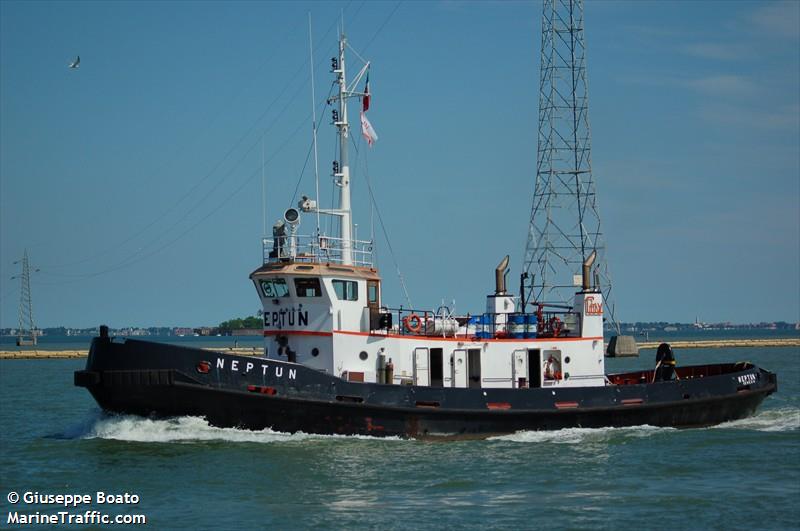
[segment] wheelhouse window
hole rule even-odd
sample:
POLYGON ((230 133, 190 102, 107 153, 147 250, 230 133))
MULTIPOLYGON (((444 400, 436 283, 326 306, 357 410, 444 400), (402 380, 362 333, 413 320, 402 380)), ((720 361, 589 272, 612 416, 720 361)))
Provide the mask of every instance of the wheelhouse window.
POLYGON ((338 280, 332 280, 333 287, 337 297, 339 300, 354 301, 358 301, 358 284, 356 281, 338 280))
POLYGON ((319 278, 295 278, 295 287, 298 297, 320 297, 322 294, 319 278))
POLYGON ((284 278, 271 278, 269 279, 262 279, 260 282, 261 289, 265 297, 270 298, 280 298, 289 296, 288 286, 284 278))

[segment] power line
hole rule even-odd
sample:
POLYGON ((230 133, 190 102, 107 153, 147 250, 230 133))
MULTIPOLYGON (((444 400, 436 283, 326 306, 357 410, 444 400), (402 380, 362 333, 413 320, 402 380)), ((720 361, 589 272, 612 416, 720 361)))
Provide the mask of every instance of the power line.
MULTIPOLYGON (((106 250, 86 258, 73 262, 46 266, 51 269, 71 266, 95 260, 99 257, 107 256, 145 233, 175 211, 177 207, 193 194, 222 166, 272 109, 295 81, 308 62, 307 58, 297 69, 274 99, 225 154, 211 169, 171 206, 132 235, 106 250)), ((163 236, 184 220, 206 200, 232 173, 253 149, 252 144, 229 172, 219 181, 203 197, 187 210, 185 214, 168 229, 159 233, 156 238, 144 244, 128 258, 134 257, 144 249, 153 245, 163 238, 163 236)), ((273 128, 277 121, 285 112, 305 82, 304 80, 286 104, 270 124, 261 134, 258 138, 258 142, 273 128)), ((321 41, 325 39, 336 26, 334 21, 328 28, 321 41)), ((82 275, 74 275, 59 273, 55 275, 70 277, 82 275)), ((350 2, 348 2, 345 11, 349 8, 350 2)), ((270 63, 268 60, 261 68, 270 63)), ((281 39, 281 44, 286 40, 281 39)), ((217 115, 222 115, 222 110, 217 115)), ((269 57, 275 57, 274 53, 269 57)), ((300 24, 301 20, 294 29, 300 24)))
MULTIPOLYGON (((52 276, 71 277, 77 282, 129 267, 166 249, 223 207, 229 200, 240 192, 256 173, 252 173, 225 199, 204 216, 192 224, 176 237, 152 251, 142 254, 144 250, 156 244, 188 218, 196 210, 224 183, 229 179, 254 148, 275 125, 277 121, 285 112, 302 87, 302 84, 269 125, 244 153, 227 173, 173 224, 120 262, 104 269, 86 274, 46 273, 52 276)), ((253 131, 285 93, 308 62, 306 59, 299 67, 278 95, 272 101, 265 111, 259 116, 213 168, 188 192, 182 196, 176 204, 180 204, 191 195, 219 169, 222 165, 253 131)), ((108 256, 110 252, 126 244, 147 231, 174 211, 174 206, 149 223, 143 228, 114 247, 100 254, 100 256, 108 256)), ((399 2, 376 31, 369 43, 374 40, 399 8, 399 2)), ((281 144, 281 148, 286 145, 289 139, 294 137, 308 117, 306 117, 289 137, 281 144)), ((329 27, 320 41, 324 41, 336 25, 336 21, 329 27)), ((261 167, 271 162, 280 150, 279 148, 261 167)), ((354 18, 363 6, 363 1, 354 15, 354 18)), ((87 262, 88 258, 72 264, 87 262)), ((305 163, 300 178, 301 180, 305 170, 305 163)))

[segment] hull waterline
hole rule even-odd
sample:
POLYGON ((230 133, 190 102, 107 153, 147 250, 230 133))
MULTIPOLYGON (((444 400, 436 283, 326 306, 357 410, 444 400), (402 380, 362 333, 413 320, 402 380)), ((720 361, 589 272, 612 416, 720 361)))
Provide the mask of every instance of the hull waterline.
POLYGON ((134 340, 119 343, 95 338, 85 370, 76 372, 75 385, 87 387, 100 406, 108 412, 164 417, 191 415, 203 417, 214 426, 292 432, 433 438, 469 438, 511 433, 522 430, 553 430, 574 427, 594 428, 645 425, 683 428, 708 426, 751 416, 764 399, 778 388, 776 375, 748 364, 739 367, 703 366, 682 368, 683 373, 708 374, 665 382, 580 388, 482 389, 458 389, 349 382, 302 365, 277 360, 252 358, 134 340))

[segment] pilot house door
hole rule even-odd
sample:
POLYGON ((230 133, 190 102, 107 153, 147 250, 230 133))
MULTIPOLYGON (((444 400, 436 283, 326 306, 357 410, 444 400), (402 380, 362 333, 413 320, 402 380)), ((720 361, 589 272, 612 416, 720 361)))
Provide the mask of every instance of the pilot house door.
POLYGON ((379 282, 374 280, 367 280, 367 301, 370 323, 370 330, 380 329, 380 291, 379 282))

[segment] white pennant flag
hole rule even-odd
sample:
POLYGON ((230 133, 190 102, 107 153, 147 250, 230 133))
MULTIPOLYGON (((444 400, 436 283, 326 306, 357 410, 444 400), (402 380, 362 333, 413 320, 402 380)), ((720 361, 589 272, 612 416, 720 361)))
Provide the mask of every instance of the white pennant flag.
POLYGON ((362 131, 362 135, 366 140, 371 147, 378 138, 378 137, 374 129, 371 124, 366 117, 363 111, 360 114, 362 131))

